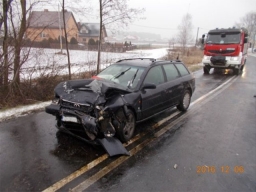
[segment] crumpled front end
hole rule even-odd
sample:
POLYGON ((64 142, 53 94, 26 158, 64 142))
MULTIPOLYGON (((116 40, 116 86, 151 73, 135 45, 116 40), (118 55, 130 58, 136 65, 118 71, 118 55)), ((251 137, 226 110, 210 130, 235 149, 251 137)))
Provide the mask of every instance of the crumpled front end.
MULTIPOLYGON (((57 128, 66 130, 67 131, 80 136, 85 134, 86 141, 93 144, 98 143, 110 143, 101 139, 110 138, 117 135, 116 130, 122 126, 125 126, 127 116, 126 115, 127 108, 126 103, 121 93, 128 93, 128 91, 114 87, 114 88, 97 80, 91 81, 83 80, 83 83, 79 82, 66 83, 62 83, 57 86, 55 90, 55 98, 52 104, 45 108, 46 112, 55 116, 57 121, 57 128), (75 86, 80 84, 80 86, 75 86)), ((111 140, 111 143, 119 143, 118 142, 111 140)), ((125 154, 127 154, 126 150, 125 154)))

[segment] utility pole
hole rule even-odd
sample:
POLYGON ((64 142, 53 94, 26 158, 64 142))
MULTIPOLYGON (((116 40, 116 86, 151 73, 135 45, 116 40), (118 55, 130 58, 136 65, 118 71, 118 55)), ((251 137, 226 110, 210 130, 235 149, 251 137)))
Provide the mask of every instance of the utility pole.
POLYGON ((196 38, 195 47, 196 47, 198 39, 199 27, 197 29, 197 33, 196 38))

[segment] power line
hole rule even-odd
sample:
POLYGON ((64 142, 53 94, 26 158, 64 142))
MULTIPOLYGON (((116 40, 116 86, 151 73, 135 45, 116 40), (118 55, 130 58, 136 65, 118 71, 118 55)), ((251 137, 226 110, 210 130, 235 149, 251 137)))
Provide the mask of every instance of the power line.
MULTIPOLYGON (((146 28, 158 29, 171 30, 180 30, 177 28, 167 28, 159 27, 147 26, 134 24, 130 24, 130 25, 135 26, 146 28)), ((207 29, 205 28, 199 27, 200 29, 209 30, 211 29, 207 29)), ((193 27, 193 29, 197 29, 197 27, 193 27)))
POLYGON ((179 29, 169 28, 165 28, 157 27, 147 26, 132 24, 130 24, 130 25, 142 27, 147 28, 159 29, 172 30, 177 30, 179 29))

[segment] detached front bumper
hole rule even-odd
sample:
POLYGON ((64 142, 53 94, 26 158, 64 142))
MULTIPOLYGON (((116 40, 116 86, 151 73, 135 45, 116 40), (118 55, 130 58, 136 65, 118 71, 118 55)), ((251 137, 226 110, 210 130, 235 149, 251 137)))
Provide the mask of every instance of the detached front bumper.
POLYGON ((66 109, 67 108, 61 108, 60 105, 52 104, 45 108, 46 113, 52 114, 52 115, 56 116, 58 122, 57 123, 60 128, 63 124, 67 124, 74 123, 83 127, 86 133, 89 137, 93 141, 96 137, 98 133, 98 129, 96 121, 96 118, 90 116, 78 111, 66 109))
POLYGON ((50 104, 50 105, 45 107, 45 112, 55 116, 59 115, 60 111, 60 106, 58 105, 50 104))
POLYGON ((57 117, 58 121, 60 121, 56 126, 59 130, 71 135, 89 144, 94 145, 99 145, 103 146, 103 147, 109 155, 109 156, 122 155, 129 155, 129 153, 124 147, 120 141, 120 140, 114 137, 97 138, 98 134, 98 126, 96 122, 96 118, 78 112, 78 113, 72 110, 65 109, 61 109, 60 105, 52 104, 45 108, 46 113, 52 114, 53 115, 57 117), (74 133, 64 126, 63 127, 63 123, 74 123, 79 124, 84 127, 84 129, 87 135, 90 139, 87 139, 78 135, 74 133))

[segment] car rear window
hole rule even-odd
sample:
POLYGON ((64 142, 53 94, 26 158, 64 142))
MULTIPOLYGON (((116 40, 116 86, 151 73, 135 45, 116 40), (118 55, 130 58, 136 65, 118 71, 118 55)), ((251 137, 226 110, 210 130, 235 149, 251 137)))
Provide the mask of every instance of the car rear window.
POLYGON ((166 76, 168 81, 170 81, 179 77, 179 74, 176 68, 173 64, 165 64, 167 65, 163 65, 164 71, 165 69, 166 76))
POLYGON ((190 74, 189 73, 189 72, 183 64, 175 64, 179 71, 182 77, 183 76, 190 74))

